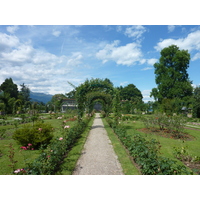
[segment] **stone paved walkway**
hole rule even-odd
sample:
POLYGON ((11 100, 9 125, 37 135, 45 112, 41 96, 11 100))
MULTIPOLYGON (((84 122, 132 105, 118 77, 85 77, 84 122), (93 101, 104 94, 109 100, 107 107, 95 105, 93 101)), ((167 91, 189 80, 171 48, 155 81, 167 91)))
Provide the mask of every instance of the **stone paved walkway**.
POLYGON ((94 122, 83 149, 82 154, 77 163, 77 165, 73 174, 74 175, 123 175, 122 169, 120 164, 114 151, 111 142, 108 137, 99 113, 97 113, 94 122))

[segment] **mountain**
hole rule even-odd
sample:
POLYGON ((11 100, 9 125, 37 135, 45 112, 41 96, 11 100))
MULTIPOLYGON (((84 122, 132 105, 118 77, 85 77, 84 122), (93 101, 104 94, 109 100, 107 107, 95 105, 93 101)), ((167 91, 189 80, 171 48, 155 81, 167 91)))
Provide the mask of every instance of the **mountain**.
POLYGON ((46 104, 46 103, 52 99, 53 95, 46 94, 42 93, 30 92, 30 95, 31 101, 42 102, 46 104))

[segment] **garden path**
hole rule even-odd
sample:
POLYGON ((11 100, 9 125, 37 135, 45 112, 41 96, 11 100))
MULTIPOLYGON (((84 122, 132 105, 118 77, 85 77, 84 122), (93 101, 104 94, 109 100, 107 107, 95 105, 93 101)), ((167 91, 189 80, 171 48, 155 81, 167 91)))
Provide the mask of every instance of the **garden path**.
POLYGON ((108 137, 107 133, 105 129, 101 118, 99 113, 96 113, 96 114, 93 125, 91 129, 83 149, 82 154, 79 159, 78 161, 75 169, 73 175, 123 175, 122 168, 114 151, 111 142, 108 137))

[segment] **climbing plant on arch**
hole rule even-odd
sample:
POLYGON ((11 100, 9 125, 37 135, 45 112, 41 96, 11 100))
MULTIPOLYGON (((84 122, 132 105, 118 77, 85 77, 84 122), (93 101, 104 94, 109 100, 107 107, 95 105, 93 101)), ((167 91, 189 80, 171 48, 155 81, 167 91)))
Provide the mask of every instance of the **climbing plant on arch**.
POLYGON ((80 121, 83 115, 85 109, 88 105, 89 111, 91 108, 91 106, 90 106, 92 102, 98 99, 101 99, 104 103, 104 109, 110 110, 105 107, 110 105, 108 104, 112 102, 112 96, 114 93, 114 89, 111 83, 105 79, 105 80, 100 79, 96 78, 98 79, 94 79, 88 80, 88 79, 82 84, 78 87, 76 87, 76 98, 78 109, 78 117, 79 121, 80 121))
POLYGON ((108 116, 109 113, 111 109, 112 102, 112 98, 111 94, 108 94, 103 92, 99 92, 95 91, 96 92, 91 92, 86 95, 86 105, 87 103, 86 107, 88 108, 89 113, 91 113, 93 109, 94 103, 98 101, 99 102, 101 103, 106 114, 108 116))

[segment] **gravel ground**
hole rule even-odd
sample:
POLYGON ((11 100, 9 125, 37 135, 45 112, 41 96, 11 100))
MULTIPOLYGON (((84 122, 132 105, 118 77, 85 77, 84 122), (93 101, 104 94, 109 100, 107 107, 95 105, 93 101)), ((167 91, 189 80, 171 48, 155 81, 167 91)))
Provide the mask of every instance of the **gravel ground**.
POLYGON ((99 113, 97 113, 94 122, 87 139, 83 149, 82 154, 79 159, 78 161, 75 169, 73 175, 123 175, 122 169, 117 157, 113 149, 111 142, 108 137, 99 113))

